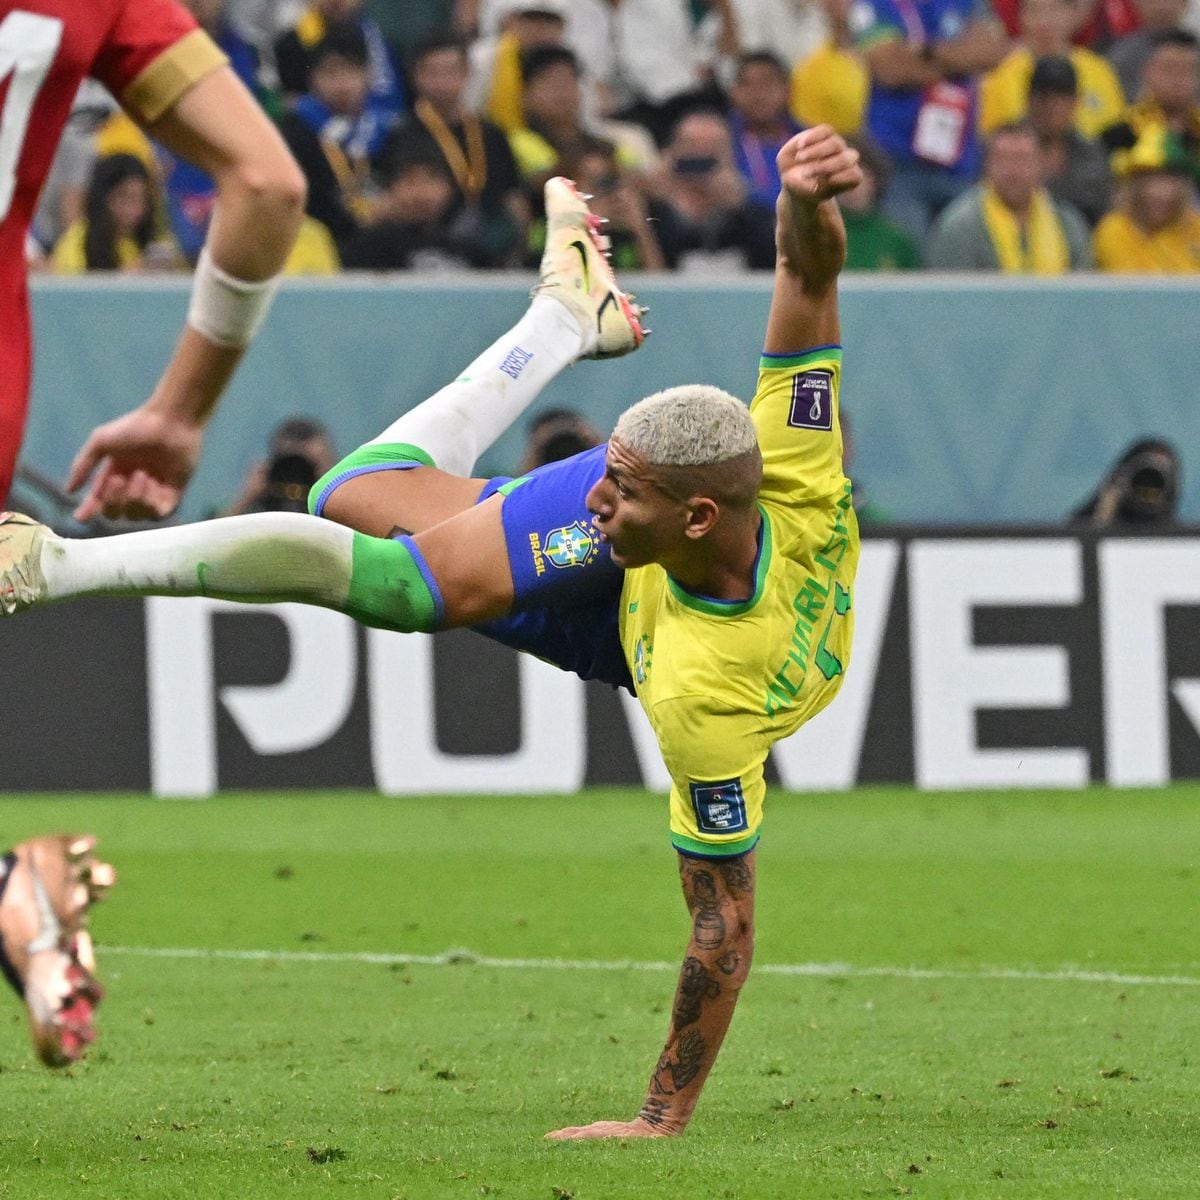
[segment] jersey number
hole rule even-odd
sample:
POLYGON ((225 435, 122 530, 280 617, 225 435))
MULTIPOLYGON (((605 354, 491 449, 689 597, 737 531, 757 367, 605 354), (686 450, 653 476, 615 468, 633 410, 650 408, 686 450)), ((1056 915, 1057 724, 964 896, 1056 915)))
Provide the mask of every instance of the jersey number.
POLYGON ((13 10, 0 23, 0 86, 9 79, 9 86, 0 109, 0 222, 7 216, 15 191, 17 168, 34 104, 61 42, 64 27, 61 19, 13 10))

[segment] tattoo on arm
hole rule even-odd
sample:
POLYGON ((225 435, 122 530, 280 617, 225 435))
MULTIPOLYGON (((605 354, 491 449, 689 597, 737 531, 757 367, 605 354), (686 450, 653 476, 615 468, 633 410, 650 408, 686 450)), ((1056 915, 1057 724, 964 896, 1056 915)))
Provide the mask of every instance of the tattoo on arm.
POLYGON ((681 969, 673 1006, 668 1040, 654 1068, 639 1118, 657 1129, 677 1133, 686 1126, 727 1029, 751 952, 755 857, 751 854, 728 861, 695 859, 681 854, 680 871, 683 892, 692 920, 691 943, 681 969))
POLYGON ((741 961, 740 956, 734 951, 730 950, 720 957, 717 961, 717 965, 720 971, 726 975, 733 975, 737 970, 741 961))
POLYGON ((699 1074, 706 1052, 705 1041, 697 1029, 689 1029, 680 1036, 678 1048, 678 1061, 669 1066, 675 1092, 684 1088, 699 1074))
POLYGON ((721 911, 714 877, 708 870, 696 870, 690 877, 689 907, 694 908, 693 936, 698 949, 711 950, 719 948, 726 938, 726 923, 721 911))
POLYGON ((700 1019, 704 1000, 714 999, 720 994, 721 986, 696 957, 688 956, 683 964, 673 1019, 674 1028, 678 1031, 700 1019))
POLYGON ((671 1095, 674 1089, 667 1080, 670 1066, 670 1047, 668 1046, 662 1053, 654 1069, 649 1088, 650 1098, 658 1101, 660 1109, 664 1111, 670 1107, 663 1097, 671 1095))
POLYGON ((738 857, 719 864, 718 869, 728 889, 734 896, 738 896, 753 893, 754 887, 753 874, 744 857, 738 857))

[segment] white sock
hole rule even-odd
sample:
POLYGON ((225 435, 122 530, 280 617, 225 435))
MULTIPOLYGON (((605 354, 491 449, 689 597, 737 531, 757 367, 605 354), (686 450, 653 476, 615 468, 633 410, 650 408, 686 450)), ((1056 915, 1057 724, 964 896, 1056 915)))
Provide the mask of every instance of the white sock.
POLYGON ((423 449, 441 471, 466 477, 472 474, 476 460, 519 418, 546 385, 581 354, 584 340, 577 318, 558 299, 536 295, 522 320, 481 354, 451 383, 396 420, 369 444, 404 443, 423 449))
POLYGON ((318 518, 286 513, 263 513, 96 539, 45 538, 40 562, 49 600, 96 594, 204 595, 250 602, 272 603, 293 600, 337 608, 343 607, 349 594, 354 534, 350 529, 318 518))

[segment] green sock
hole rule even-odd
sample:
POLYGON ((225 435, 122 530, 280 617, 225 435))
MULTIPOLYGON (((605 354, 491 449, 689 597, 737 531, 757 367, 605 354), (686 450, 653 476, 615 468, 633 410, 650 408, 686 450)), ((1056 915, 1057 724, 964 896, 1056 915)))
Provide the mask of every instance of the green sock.
POLYGON ((359 622, 376 627, 406 632, 431 632, 439 626, 443 615, 441 597, 431 576, 427 577, 419 553, 408 538, 396 540, 375 538, 355 532, 353 539, 352 568, 346 611, 359 622))

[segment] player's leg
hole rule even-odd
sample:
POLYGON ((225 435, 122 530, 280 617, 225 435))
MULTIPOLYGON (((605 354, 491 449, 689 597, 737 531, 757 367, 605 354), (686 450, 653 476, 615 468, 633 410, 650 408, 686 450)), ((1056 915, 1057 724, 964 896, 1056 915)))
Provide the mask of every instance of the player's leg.
POLYGON ((95 1036, 93 1024, 94 1008, 104 994, 94 974, 95 964, 86 925, 89 906, 116 880, 112 867, 94 859, 94 838, 61 835, 33 838, 0 855, 0 971, 26 1003, 35 1051, 48 1066, 62 1066, 79 1059, 95 1036))
POLYGON ((338 610, 365 624, 406 632, 427 632, 498 617, 510 608, 513 591, 497 497, 452 520, 466 523, 432 539, 432 559, 443 574, 440 581, 411 537, 376 538, 303 514, 263 513, 97 539, 66 539, 20 514, 0 514, 0 613, 15 613, 37 604, 92 595, 205 596, 248 603, 300 602, 338 610), (443 586, 452 603, 444 605, 443 586))
POLYGON ((476 460, 562 370, 577 359, 583 340, 578 323, 570 311, 553 298, 536 296, 521 320, 467 366, 458 378, 402 416, 376 438, 351 453, 322 478, 310 493, 310 512, 380 538, 397 532, 417 534, 476 504, 487 480, 471 477, 476 460))
POLYGON ((619 592, 620 575, 591 526, 585 498, 604 467, 602 446, 518 480, 507 490, 413 537, 377 538, 314 517, 283 513, 264 513, 98 539, 67 539, 17 513, 0 515, 0 611, 15 612, 39 603, 89 595, 201 595, 250 603, 302 602, 332 608, 370 625, 410 632, 459 627, 504 617, 515 606, 582 605, 619 592))
POLYGON ((480 455, 521 416, 543 388, 567 366, 583 357, 615 357, 636 349, 643 340, 638 311, 621 291, 604 254, 604 244, 586 204, 569 180, 552 179, 545 188, 549 233, 532 304, 518 324, 485 350, 454 381, 404 415, 333 468, 312 490, 310 511, 373 536, 388 536, 395 530, 417 534, 474 504, 484 488, 484 480, 469 478, 480 455))
POLYGON ((0 545, 0 608, 12 612, 42 601, 97 594, 205 595, 249 602, 299 601, 334 608, 366 623, 410 632, 455 627, 501 617, 517 599, 552 582, 580 580, 579 569, 600 559, 583 501, 594 478, 578 467, 553 475, 554 485, 532 476, 518 489, 522 522, 518 529, 500 515, 508 507, 500 496, 472 508, 483 482, 455 496, 451 479, 432 465, 440 462, 460 468, 509 423, 536 394, 519 383, 525 373, 544 382, 581 353, 612 356, 635 348, 642 336, 636 313, 620 293, 593 232, 585 204, 565 181, 557 192, 547 185, 557 221, 540 288, 524 329, 537 349, 513 366, 513 347, 498 342, 476 363, 488 378, 476 389, 466 376, 407 416, 317 484, 312 504, 319 512, 357 481, 363 489, 372 479, 422 485, 395 490, 391 508, 364 494, 340 511, 340 521, 365 526, 374 537, 338 525, 285 514, 264 514, 86 542, 62 539, 25 518, 8 517, 0 545), (454 516, 415 507, 430 483, 454 516), (418 540, 403 535, 391 540, 396 527, 421 529, 418 540), (390 440, 410 436, 424 444, 390 440), (517 566, 518 550, 530 561, 517 566))

